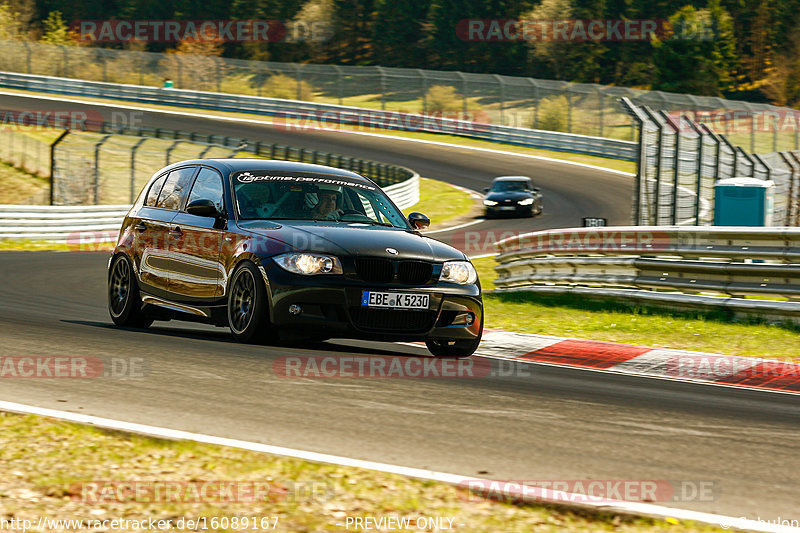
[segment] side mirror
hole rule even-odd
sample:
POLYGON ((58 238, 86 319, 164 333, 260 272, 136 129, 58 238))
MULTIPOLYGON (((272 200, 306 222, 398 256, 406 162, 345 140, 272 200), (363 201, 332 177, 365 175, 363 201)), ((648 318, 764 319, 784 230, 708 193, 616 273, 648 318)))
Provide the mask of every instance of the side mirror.
POLYGON ((212 200, 206 199, 199 199, 191 202, 186 209, 187 213, 198 216, 205 217, 212 217, 217 218, 221 217, 221 214, 212 200))
POLYGON ((417 212, 413 212, 408 215, 408 221, 411 226, 416 230, 420 230, 429 227, 430 223, 430 219, 425 215, 421 213, 417 212))
POLYGON ((490 189, 489 187, 485 187, 484 189, 483 187, 483 192, 486 193, 488 193, 490 189))
POLYGON ((536 187, 532 187, 534 188, 532 190, 536 192, 540 192, 540 188, 536 187))

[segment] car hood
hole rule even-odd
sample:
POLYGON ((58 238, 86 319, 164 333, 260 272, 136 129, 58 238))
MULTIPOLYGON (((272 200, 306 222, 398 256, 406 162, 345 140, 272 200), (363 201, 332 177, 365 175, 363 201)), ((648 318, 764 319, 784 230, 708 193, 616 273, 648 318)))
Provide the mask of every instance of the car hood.
POLYGON ((291 223, 263 221, 244 221, 239 223, 240 228, 252 233, 288 244, 292 249, 340 255, 345 255, 427 260, 438 262, 464 259, 465 255, 461 251, 437 240, 406 230, 374 226, 362 226, 296 222, 291 223), (388 254, 386 248, 392 248, 398 251, 398 255, 388 254))
POLYGON ((498 201, 509 200, 516 201, 528 198, 532 198, 533 194, 528 191, 508 191, 506 192, 489 192, 486 197, 487 200, 498 201))

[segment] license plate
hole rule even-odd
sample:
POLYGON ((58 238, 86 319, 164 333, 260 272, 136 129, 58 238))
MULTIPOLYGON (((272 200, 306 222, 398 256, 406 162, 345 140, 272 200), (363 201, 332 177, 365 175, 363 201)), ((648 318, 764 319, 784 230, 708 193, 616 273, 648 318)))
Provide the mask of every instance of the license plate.
POLYGON ((516 209, 516 206, 502 206, 498 208, 501 210, 512 210, 516 209))
POLYGON ((417 309, 428 309, 430 296, 426 294, 400 293, 367 291, 362 291, 362 306, 371 307, 394 308, 417 309))

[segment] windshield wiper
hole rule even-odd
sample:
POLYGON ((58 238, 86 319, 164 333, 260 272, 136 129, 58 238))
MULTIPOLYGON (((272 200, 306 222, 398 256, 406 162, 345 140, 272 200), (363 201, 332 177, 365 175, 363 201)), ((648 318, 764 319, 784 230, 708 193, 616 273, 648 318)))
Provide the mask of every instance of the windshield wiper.
POLYGON ((390 223, 386 223, 373 220, 368 220, 366 221, 348 221, 346 222, 357 223, 368 223, 372 225, 375 225, 387 227, 395 227, 394 225, 390 223))

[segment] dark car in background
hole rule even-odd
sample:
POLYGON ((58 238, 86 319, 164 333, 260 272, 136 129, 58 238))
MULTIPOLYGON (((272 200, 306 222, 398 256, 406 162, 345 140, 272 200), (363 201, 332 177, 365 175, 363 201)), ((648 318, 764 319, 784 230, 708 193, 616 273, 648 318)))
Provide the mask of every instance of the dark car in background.
POLYGON ((483 202, 485 209, 485 216, 488 218, 496 216, 531 216, 541 214, 543 209, 542 195, 539 189, 534 187, 530 178, 523 176, 502 176, 494 179, 490 188, 484 188, 485 195, 483 202))
POLYGON ((480 343, 483 327, 482 295, 477 273, 464 253, 418 232, 429 224, 428 217, 414 212, 406 218, 376 183, 355 173, 321 165, 252 159, 203 159, 176 163, 158 171, 148 182, 124 220, 108 269, 108 308, 117 325, 147 327, 155 320, 188 320, 229 327, 236 341, 267 342, 290 336, 319 340, 336 337, 394 341, 424 341, 432 354, 444 357, 469 357, 480 343))

